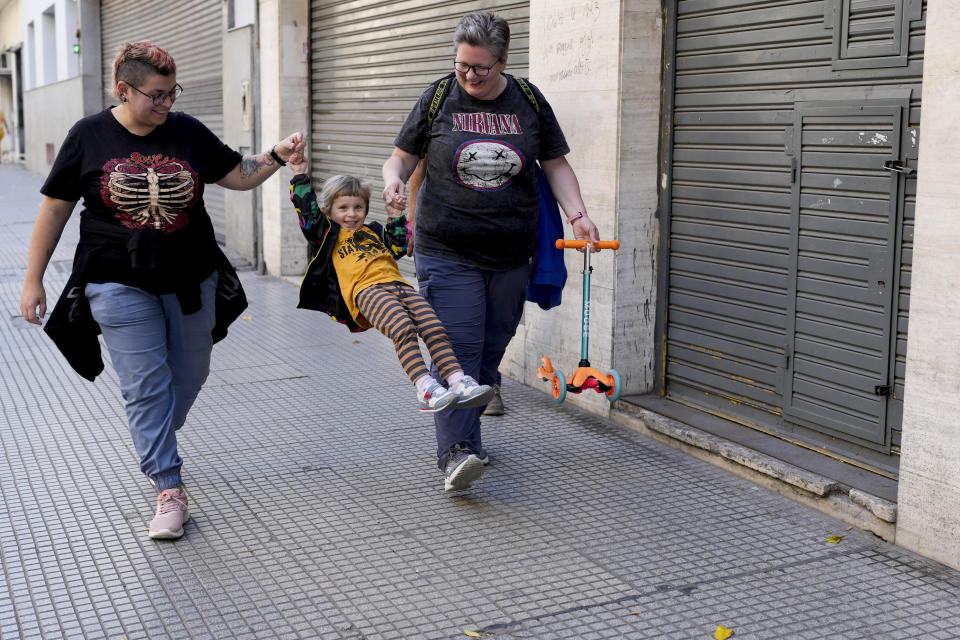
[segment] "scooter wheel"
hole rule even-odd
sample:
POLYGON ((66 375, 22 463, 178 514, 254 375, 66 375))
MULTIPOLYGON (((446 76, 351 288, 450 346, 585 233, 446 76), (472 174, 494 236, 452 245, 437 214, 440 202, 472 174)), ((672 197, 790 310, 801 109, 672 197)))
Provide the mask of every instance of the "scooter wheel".
POLYGON ((608 373, 608 384, 612 387, 606 394, 610 403, 612 403, 619 399, 622 387, 619 373, 615 370, 610 370, 608 373))
POLYGON ((558 403, 562 403, 565 399, 567 391, 565 376, 561 371, 555 371, 552 380, 552 392, 553 396, 558 403))

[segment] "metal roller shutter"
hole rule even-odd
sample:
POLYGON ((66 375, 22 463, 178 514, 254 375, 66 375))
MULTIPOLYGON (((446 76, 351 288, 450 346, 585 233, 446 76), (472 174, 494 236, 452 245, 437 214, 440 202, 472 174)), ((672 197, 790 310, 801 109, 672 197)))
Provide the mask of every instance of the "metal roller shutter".
MULTIPOLYGON (((506 73, 524 77, 528 75, 529 2, 454 2, 358 0, 348 1, 312 0, 311 72, 312 116, 311 172, 315 180, 322 180, 331 175, 345 173, 363 177, 373 185, 374 195, 382 190, 381 166, 393 151, 393 141, 403 121, 422 91, 436 79, 452 71, 454 30, 460 18, 466 13, 482 10, 496 11, 510 23, 512 37, 506 73)), ((386 216, 381 199, 375 196, 371 201, 371 218, 383 222, 386 216)), ((399 263, 405 272, 412 269, 412 261, 404 260, 399 263)))
POLYGON ((925 2, 914 0, 677 0, 669 209, 669 248, 664 389, 668 396, 749 425, 866 461, 885 472, 895 471, 902 409, 912 232, 916 185, 915 162, 919 132, 925 2))
MULTIPOLYGON (((103 103, 105 107, 117 103, 111 92, 112 66, 119 46, 125 41, 150 40, 165 48, 174 58, 177 64, 177 80, 185 89, 174 107, 197 118, 219 137, 223 138, 223 84, 222 35, 224 31, 222 2, 218 0, 168 0, 164 2, 131 2, 127 0, 101 0, 102 57, 103 63, 103 103)), ((224 242, 225 225, 224 190, 217 185, 205 185, 204 201, 219 242, 224 242)))

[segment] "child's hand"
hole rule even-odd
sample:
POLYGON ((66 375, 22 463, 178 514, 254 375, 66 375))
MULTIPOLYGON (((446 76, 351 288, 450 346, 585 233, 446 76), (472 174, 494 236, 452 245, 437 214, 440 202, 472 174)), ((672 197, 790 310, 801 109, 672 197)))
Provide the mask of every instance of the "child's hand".
POLYGON ((307 174, 308 164, 302 152, 295 152, 288 161, 288 165, 295 175, 307 174))
POLYGON ((389 199, 385 202, 385 207, 388 213, 389 217, 398 217, 403 214, 407 203, 407 197, 406 195, 394 193, 390 195, 389 199))

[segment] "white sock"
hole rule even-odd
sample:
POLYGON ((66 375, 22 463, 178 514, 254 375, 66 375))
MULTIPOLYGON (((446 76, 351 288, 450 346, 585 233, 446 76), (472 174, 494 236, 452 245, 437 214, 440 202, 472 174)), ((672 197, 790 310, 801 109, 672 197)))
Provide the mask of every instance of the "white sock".
POLYGON ((415 383, 419 397, 423 397, 429 387, 435 380, 432 376, 428 375, 422 375, 415 383))
POLYGON ((456 385, 465 375, 461 370, 450 375, 447 379, 448 387, 452 387, 456 385))

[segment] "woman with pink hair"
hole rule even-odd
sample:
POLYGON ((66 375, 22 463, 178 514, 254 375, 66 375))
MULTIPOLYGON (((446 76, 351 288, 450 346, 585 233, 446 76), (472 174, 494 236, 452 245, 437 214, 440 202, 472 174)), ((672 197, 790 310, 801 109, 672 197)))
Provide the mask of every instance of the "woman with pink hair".
POLYGON ((172 107, 184 89, 177 83, 175 62, 166 50, 148 41, 123 43, 113 64, 113 92, 120 104, 79 120, 69 131, 41 191, 43 198, 31 237, 27 269, 20 304, 25 321, 39 325, 48 308, 42 277, 76 203, 82 198, 79 239, 71 275, 44 328, 77 372, 92 381, 103 369, 97 334, 102 334, 119 381, 133 443, 140 458, 140 469, 158 489, 156 512, 149 529, 150 538, 175 539, 182 536, 189 516, 187 495, 183 489, 176 436, 209 373, 212 347, 247 304, 238 276, 218 246, 203 198, 205 183, 241 190, 256 188, 303 148, 302 134, 296 132, 260 154, 242 156, 219 140, 204 124, 172 107))

